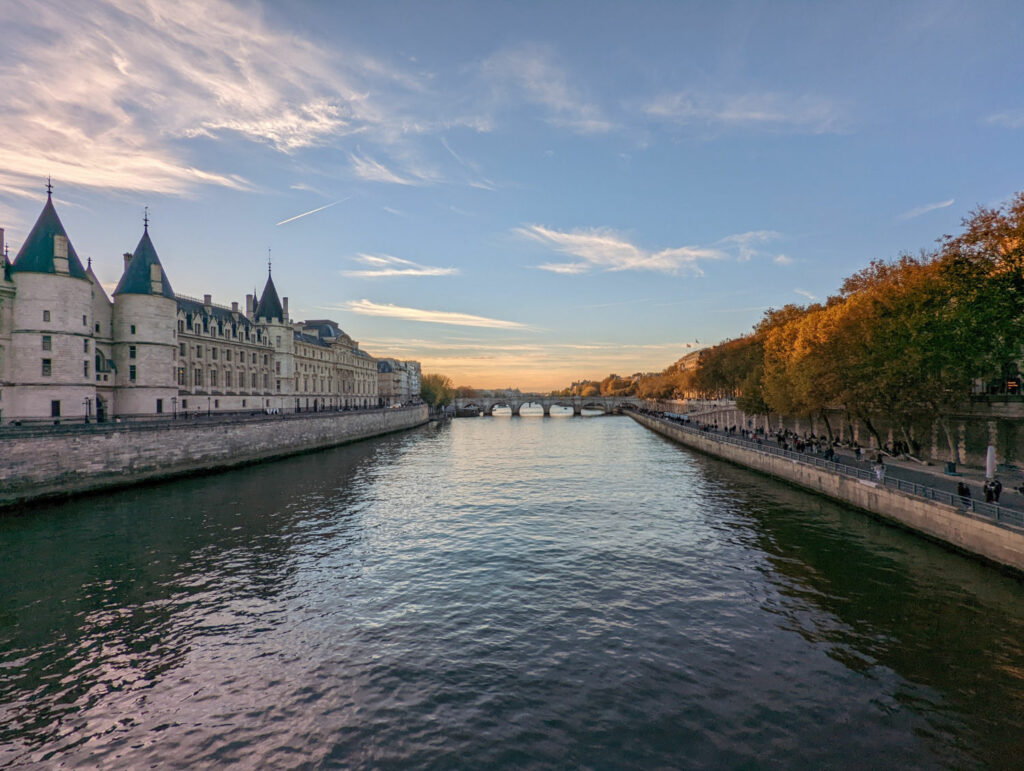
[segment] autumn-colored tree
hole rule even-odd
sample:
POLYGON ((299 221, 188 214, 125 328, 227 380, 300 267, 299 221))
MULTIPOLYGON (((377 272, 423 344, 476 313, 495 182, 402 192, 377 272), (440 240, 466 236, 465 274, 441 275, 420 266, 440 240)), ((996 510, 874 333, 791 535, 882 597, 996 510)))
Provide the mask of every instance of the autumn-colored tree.
POLYGON ((445 375, 435 374, 424 374, 421 379, 421 390, 420 395, 424 402, 434 408, 449 405, 456 394, 451 379, 445 375))

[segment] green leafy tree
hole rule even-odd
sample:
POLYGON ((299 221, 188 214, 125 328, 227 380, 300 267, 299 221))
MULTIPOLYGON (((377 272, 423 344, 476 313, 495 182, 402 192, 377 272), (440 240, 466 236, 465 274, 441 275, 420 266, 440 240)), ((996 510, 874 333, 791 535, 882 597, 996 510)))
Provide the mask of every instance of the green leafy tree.
POLYGON ((450 404, 455 395, 455 390, 449 377, 438 374, 424 374, 421 379, 421 397, 426 404, 435 409, 450 404))

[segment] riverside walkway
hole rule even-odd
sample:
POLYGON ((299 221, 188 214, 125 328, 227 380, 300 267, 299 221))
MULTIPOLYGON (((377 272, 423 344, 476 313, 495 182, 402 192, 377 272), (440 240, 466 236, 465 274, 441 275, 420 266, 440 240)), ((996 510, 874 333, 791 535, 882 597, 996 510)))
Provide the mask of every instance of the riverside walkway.
POLYGON ((999 477, 1004 486, 999 504, 985 503, 983 497, 984 473, 969 471, 950 476, 935 467, 922 466, 913 461, 884 456, 885 471, 882 480, 877 479, 875 464, 869 461, 858 461, 850 448, 835 447, 836 460, 832 461, 810 452, 798 452, 778 447, 774 437, 756 439, 713 427, 696 425, 676 417, 637 409, 642 414, 669 423, 675 428, 716 441, 788 459, 796 463, 814 466, 848 477, 875 483, 921 499, 930 500, 956 507, 962 513, 1017 532, 1024 532, 1024 497, 1012 489, 1024 484, 1024 479, 1019 472, 1000 473, 999 477), (971 498, 963 499, 957 492, 957 484, 964 481, 971 488, 971 498))

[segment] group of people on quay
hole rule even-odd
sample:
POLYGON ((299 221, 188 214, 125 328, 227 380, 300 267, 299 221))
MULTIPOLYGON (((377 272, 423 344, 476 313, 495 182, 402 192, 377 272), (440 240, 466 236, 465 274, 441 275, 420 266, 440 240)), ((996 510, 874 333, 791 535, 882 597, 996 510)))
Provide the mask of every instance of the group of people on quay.
MULTIPOLYGON (((722 426, 713 422, 704 422, 690 416, 636 407, 634 411, 702 432, 739 437, 756 445, 771 444, 780 449, 796 453, 817 456, 827 461, 852 465, 866 465, 877 481, 884 482, 888 471, 885 459, 901 460, 915 460, 920 449, 903 440, 888 441, 879 449, 865 449, 855 441, 847 443, 810 433, 800 434, 782 427, 773 432, 755 428, 734 425, 722 426)), ((900 469, 897 476, 916 475, 927 486, 952 490, 951 480, 946 479, 940 474, 910 466, 900 469)), ((981 489, 984 502, 999 505, 1003 488, 1002 482, 995 476, 984 479, 981 489)), ((962 479, 956 483, 956 494, 964 506, 970 506, 973 497, 971 487, 966 480, 962 479)), ((1024 496, 1024 485, 1010 487, 1013 493, 1024 496)))

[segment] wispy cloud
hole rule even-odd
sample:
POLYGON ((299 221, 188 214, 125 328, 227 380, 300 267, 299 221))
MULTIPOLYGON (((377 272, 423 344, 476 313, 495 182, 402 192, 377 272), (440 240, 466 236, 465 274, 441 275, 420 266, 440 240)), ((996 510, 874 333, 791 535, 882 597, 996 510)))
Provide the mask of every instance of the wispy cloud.
POLYGON ((438 126, 440 121, 409 117, 402 105, 429 106, 421 80, 352 50, 327 50, 263 19, 259 6, 215 0, 179 0, 172 11, 150 0, 99 0, 87 3, 64 0, 39 4, 24 0, 0 3, 0 28, 4 29, 5 65, 0 71, 0 93, 4 94, 4 129, 0 134, 0 168, 22 188, 38 189, 38 180, 51 173, 61 183, 111 189, 182 195, 203 184, 245 189, 252 186, 248 179, 192 160, 197 143, 238 137, 288 155, 358 133, 385 144, 438 126))
POLYGON ((986 117, 985 122, 989 124, 1014 129, 1024 128, 1024 109, 999 112, 986 117))
POLYGON ((607 133, 615 128, 615 124, 606 117, 600 107, 584 98, 577 89, 570 85, 568 76, 549 47, 531 44, 504 49, 485 60, 481 65, 481 70, 499 99, 509 88, 530 102, 546 109, 548 123, 579 134, 607 133))
POLYGON ((364 299, 356 301, 351 301, 341 309, 363 315, 385 317, 418 322, 498 329, 530 329, 528 325, 519 322, 507 321, 458 312, 427 310, 398 306, 390 304, 384 305, 364 299))
POLYGON ((909 210, 899 215, 899 219, 906 220, 918 217, 935 210, 946 208, 954 204, 956 200, 951 198, 944 201, 922 205, 909 210))
POLYGON ((474 174, 476 178, 470 179, 465 183, 471 187, 479 189, 492 190, 492 191, 498 188, 492 181, 481 176, 480 168, 478 164, 464 157, 453 149, 445 138, 441 136, 440 140, 442 145, 457 163, 474 174))
POLYGON ((600 228, 560 231, 540 225, 529 225, 515 230, 518 234, 551 247, 560 252, 584 260, 564 263, 546 263, 536 267, 556 273, 573 274, 584 273, 594 267, 612 271, 631 270, 650 270, 668 273, 677 273, 683 270, 700 275, 702 271, 697 263, 702 260, 719 259, 727 256, 724 251, 711 247, 687 246, 651 251, 635 245, 613 230, 600 228))
POLYGON ((459 269, 452 267, 439 267, 425 266, 411 261, 388 255, 359 254, 355 260, 371 267, 370 269, 342 271, 342 276, 360 278, 406 277, 432 277, 458 275, 459 269))
POLYGON ((813 301, 817 300, 817 296, 806 290, 798 288, 793 288, 794 293, 798 294, 804 297, 813 302, 813 301))
POLYGON ((793 259, 788 256, 784 254, 778 254, 773 260, 776 264, 783 265, 789 265, 793 263, 793 259))
POLYGON ((569 275, 575 275, 589 272, 592 266, 589 262, 575 263, 546 263, 536 266, 538 269, 560 274, 569 275))
POLYGON ((402 176, 377 161, 362 155, 352 154, 350 158, 353 170, 356 176, 364 180, 410 186, 422 185, 425 180, 407 176, 402 176))
POLYGON ((319 212, 332 207, 345 201, 349 200, 349 196, 345 198, 338 200, 326 205, 314 209, 281 221, 275 224, 277 226, 283 225, 319 212))
POLYGON ((727 236, 719 241, 719 245, 731 245, 735 247, 739 261, 748 261, 753 257, 762 253, 757 247, 765 243, 781 238, 783 234, 770 230, 758 230, 727 236))
POLYGON ((738 94, 714 92, 682 91, 659 95, 644 106, 644 112, 651 118, 681 125, 698 125, 741 128, 758 128, 811 133, 816 134, 836 132, 842 130, 844 123, 842 112, 831 100, 809 95, 795 96, 778 92, 757 92, 738 94))

